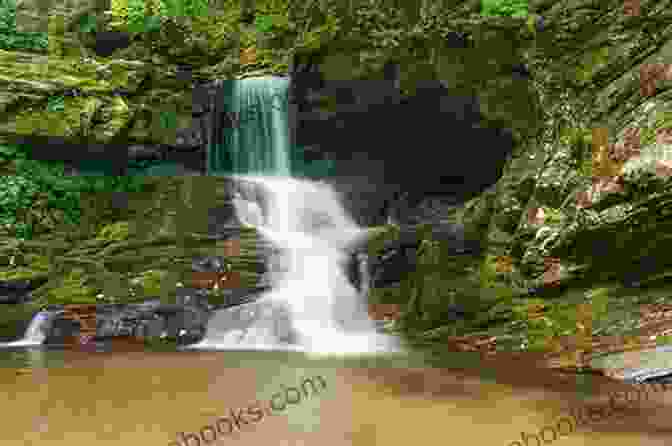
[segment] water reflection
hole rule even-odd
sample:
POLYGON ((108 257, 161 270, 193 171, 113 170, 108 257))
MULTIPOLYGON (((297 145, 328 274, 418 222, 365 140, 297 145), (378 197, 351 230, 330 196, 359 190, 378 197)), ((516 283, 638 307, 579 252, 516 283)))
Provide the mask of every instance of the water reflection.
POLYGON ((32 347, 18 348, 8 349, 0 349, 0 368, 24 368, 33 369, 57 367, 62 367, 65 363, 64 351, 57 349, 48 349, 45 347, 32 347))
MULTIPOLYGON (((34 444, 42 446, 119 445, 167 445, 182 433, 213 423, 216 418, 259 401, 264 401, 307 376, 323 376, 328 390, 318 398, 307 400, 256 425, 244 425, 230 440, 238 445, 280 444, 291 445, 318 444, 325 446, 392 446, 412 443, 433 444, 437 438, 448 437, 458 443, 481 445, 508 444, 520 437, 520 432, 535 432, 567 413, 570 407, 609 403, 604 396, 612 391, 596 382, 584 383, 587 393, 576 393, 577 382, 563 383, 546 371, 534 370, 517 362, 506 374, 504 367, 481 363, 462 371, 469 358, 453 356, 444 367, 428 366, 426 356, 414 354, 373 356, 354 359, 309 359, 305 354, 289 352, 118 352, 90 353, 82 350, 30 349, 0 351, 0 374, 10 379, 0 379, 0 401, 11 407, 12 421, 0 430, 0 444, 34 444), (483 380, 475 368, 488 369, 496 379, 483 380), (26 368, 33 372, 18 377, 12 369, 26 368), (533 382, 545 378, 543 384, 533 382)), ((616 423, 595 423, 562 439, 562 444, 587 446, 666 445, 662 432, 669 423, 669 403, 663 400, 657 408, 646 402, 637 403, 632 417, 616 423)), ((667 398, 662 391, 655 398, 667 398)))

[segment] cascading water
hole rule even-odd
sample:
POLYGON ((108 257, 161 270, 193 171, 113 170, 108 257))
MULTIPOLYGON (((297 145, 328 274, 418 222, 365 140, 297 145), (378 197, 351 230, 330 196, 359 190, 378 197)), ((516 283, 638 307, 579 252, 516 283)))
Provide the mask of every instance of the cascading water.
POLYGON ((286 303, 290 309, 293 325, 299 336, 299 343, 308 351, 314 353, 362 353, 395 350, 398 346, 394 338, 376 333, 374 322, 369 318, 365 298, 350 282, 345 273, 346 249, 366 234, 347 216, 335 193, 329 186, 296 179, 266 178, 247 179, 262 184, 271 197, 269 201, 273 205, 269 214, 269 225, 257 228, 262 234, 281 246, 285 252, 286 274, 280 277, 268 297, 277 302, 286 303))
POLYGON ((224 81, 221 87, 225 109, 222 133, 208 152, 208 170, 210 174, 252 174, 290 176, 290 166, 289 128, 287 116, 289 78, 283 77, 267 76, 233 81, 224 81))
POLYGON ((22 339, 16 341, 5 343, 0 343, 0 346, 7 347, 11 347, 34 346, 43 344, 46 339, 48 328, 51 322, 59 313, 58 311, 48 311, 40 311, 34 315, 31 321, 25 331, 22 339))
POLYGON ((216 316, 210 321, 204 340, 191 348, 285 348, 292 347, 315 354, 335 354, 385 352, 398 350, 396 338, 377 333, 373 321, 369 318, 365 298, 350 282, 345 273, 346 253, 348 247, 366 234, 346 214, 335 193, 329 186, 291 178, 239 176, 239 180, 259 184, 269 196, 268 224, 257 226, 246 220, 246 208, 236 209, 243 223, 255 226, 261 234, 282 248, 284 273, 275 277, 272 290, 260 299, 271 307, 284 307, 288 309, 290 329, 297 335, 293 346, 282 343, 273 335, 272 325, 266 321, 251 328, 231 330, 232 321, 228 311, 220 317, 216 316))
POLYGON ((346 213, 334 191, 328 185, 290 177, 290 151, 286 111, 277 107, 277 102, 286 95, 288 80, 283 78, 258 78, 239 81, 229 85, 232 111, 241 121, 229 131, 225 139, 230 161, 229 172, 226 168, 226 151, 212 150, 209 165, 214 173, 231 173, 242 183, 260 186, 264 195, 265 218, 261 219, 259 209, 237 196, 234 202, 239 219, 245 224, 256 227, 261 234, 281 248, 281 273, 273 277, 272 289, 256 301, 236 310, 226 309, 216 312, 210 320, 203 341, 188 347, 195 349, 296 349, 315 354, 365 353, 398 350, 397 338, 377 333, 373 321, 369 318, 365 298, 350 282, 345 273, 346 249, 364 235, 364 231, 356 225, 346 213), (256 113, 246 112, 245 107, 255 107, 256 113))

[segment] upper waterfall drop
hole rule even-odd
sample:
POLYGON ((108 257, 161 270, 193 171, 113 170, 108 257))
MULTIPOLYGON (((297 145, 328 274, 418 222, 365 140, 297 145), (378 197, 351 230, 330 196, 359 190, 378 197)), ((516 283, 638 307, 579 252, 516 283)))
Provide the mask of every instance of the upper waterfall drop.
POLYGON ((222 83, 224 110, 223 122, 216 124, 222 126, 221 140, 215 140, 208 152, 208 172, 216 174, 249 174, 258 175, 291 176, 291 159, 288 116, 288 101, 289 77, 265 76, 238 80, 229 80, 222 83))

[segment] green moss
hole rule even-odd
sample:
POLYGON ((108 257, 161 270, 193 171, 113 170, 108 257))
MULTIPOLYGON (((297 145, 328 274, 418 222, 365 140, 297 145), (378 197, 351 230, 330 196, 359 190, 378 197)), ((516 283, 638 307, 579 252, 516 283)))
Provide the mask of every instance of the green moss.
POLYGON ((61 281, 60 286, 53 288, 49 290, 47 295, 49 303, 96 303, 95 297, 98 291, 92 287, 86 285, 89 281, 85 271, 80 268, 73 268, 61 281))
POLYGON ((30 280, 38 278, 45 276, 46 270, 27 267, 18 267, 12 269, 8 271, 0 271, 0 280, 30 280))
POLYGON ((641 143, 642 147, 653 144, 655 142, 656 132, 659 129, 664 128, 668 128, 672 127, 672 112, 663 110, 660 110, 654 115, 653 124, 642 129, 641 138, 641 143))
POLYGON ((367 245, 368 253, 371 257, 377 256, 384 246, 386 242, 398 239, 399 235, 399 227, 395 225, 387 225, 383 226, 377 227, 370 229, 370 237, 367 245))
POLYGON ((102 103, 100 99, 93 97, 86 98, 78 97, 62 99, 63 107, 54 108, 52 107, 45 107, 40 109, 34 108, 28 108, 19 113, 16 118, 16 129, 18 134, 36 134, 50 136, 73 137, 81 134, 95 112, 99 108, 102 103))
POLYGON ((157 296, 161 295, 162 285, 169 274, 165 271, 153 270, 148 270, 131 280, 134 285, 138 287, 138 291, 145 296, 157 296))
POLYGON ((96 141, 109 141, 123 129, 127 124, 131 116, 131 113, 127 103, 120 97, 114 97, 109 103, 103 106, 99 112, 101 117, 102 123, 94 128, 92 132, 95 136, 96 141))
POLYGON ((576 69, 576 79, 583 83, 588 82, 601 70, 608 64, 609 46, 598 48, 588 52, 584 55, 583 60, 576 69))
POLYGON ((117 222, 116 223, 105 225, 99 232, 96 239, 102 239, 112 241, 122 241, 128 239, 129 235, 129 222, 117 222))

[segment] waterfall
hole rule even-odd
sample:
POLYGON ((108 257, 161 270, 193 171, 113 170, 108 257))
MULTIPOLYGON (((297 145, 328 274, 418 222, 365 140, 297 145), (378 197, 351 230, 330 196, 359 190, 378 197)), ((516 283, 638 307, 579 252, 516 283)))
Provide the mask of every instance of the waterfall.
MULTIPOLYGON (((336 354, 386 352, 398 350, 398 343, 395 338, 377 333, 374 322, 369 318, 365 294, 357 290, 347 277, 345 269, 348 248, 365 236, 365 231, 357 226, 346 213, 336 193, 328 185, 288 177, 237 176, 241 181, 258 183, 267 195, 269 210, 267 223, 256 228, 260 233, 281 248, 283 255, 281 259, 283 273, 274 277, 271 290, 260 299, 270 306, 281 306, 288 309, 292 328, 298 337, 298 345, 303 351, 313 354, 336 354)), ((244 329, 229 330, 232 319, 227 308, 221 316, 213 317, 208 326, 205 339, 194 347, 231 349, 236 348, 266 349, 275 342, 268 320, 244 329)), ((243 208, 236 212, 246 212, 243 208)))
POLYGON ((290 176, 290 151, 288 113, 287 114, 289 78, 281 77, 267 76, 263 77, 224 81, 221 85, 222 95, 218 98, 222 112, 221 132, 208 150, 208 172, 215 174, 253 174, 290 176))
POLYGON ((279 258, 273 259, 281 265, 271 279, 272 289, 254 302, 217 311, 209 321, 204 340, 187 348, 200 349, 296 349, 313 354, 365 353, 398 350, 397 338, 378 333, 368 313, 365 291, 358 291, 348 279, 345 270, 349 247, 365 236, 365 231, 357 226, 342 206, 336 192, 326 184, 291 177, 288 123, 286 105, 288 79, 264 77, 224 83, 225 110, 229 111, 228 127, 224 132, 219 145, 215 145, 209 152, 208 167, 215 174, 233 173, 242 188, 252 185, 260 190, 252 200, 236 195, 234 205, 240 221, 255 228, 282 251, 279 258), (291 336, 282 335, 278 332, 291 332, 291 336), (260 201, 254 205, 249 201, 260 201))
POLYGON ((371 279, 370 274, 370 270, 369 259, 368 254, 364 253, 357 253, 357 265, 359 274, 360 282, 360 294, 362 298, 366 298, 370 290, 371 279))
POLYGON ((30 346, 41 345, 46 339, 48 330, 55 316, 61 312, 55 311, 39 311, 34 315, 24 333, 23 337, 16 341, 5 343, 0 343, 0 346, 8 347, 19 346, 30 346))

